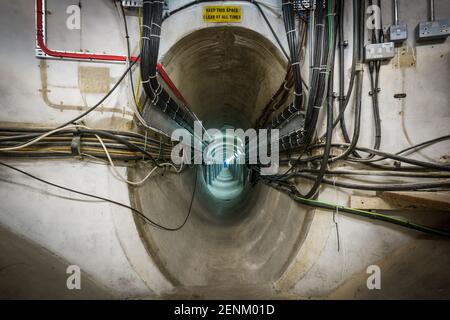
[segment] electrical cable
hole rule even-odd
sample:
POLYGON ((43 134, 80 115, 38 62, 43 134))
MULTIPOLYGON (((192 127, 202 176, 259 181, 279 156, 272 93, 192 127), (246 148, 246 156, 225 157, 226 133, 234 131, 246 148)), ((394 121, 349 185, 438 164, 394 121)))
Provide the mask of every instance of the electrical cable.
MULTIPOLYGON (((341 170, 326 170, 325 175, 362 176, 371 176, 394 177, 419 178, 429 179, 430 178, 450 178, 450 173, 444 173, 440 171, 411 172, 397 171, 390 171, 360 170, 362 169, 354 170, 341 170)), ((293 176, 297 173, 310 173, 315 174, 320 171, 316 169, 309 169, 305 168, 303 169, 299 169, 293 176)), ((279 179, 283 179, 287 174, 280 175, 274 175, 279 179)))
MULTIPOLYGON (((320 181, 326 184, 344 188, 356 190, 379 191, 408 191, 415 190, 430 189, 450 187, 450 178, 442 181, 427 182, 413 183, 406 183, 396 184, 392 183, 384 184, 362 184, 347 182, 340 181, 336 181, 323 177, 320 181)), ((289 179, 294 177, 298 177, 316 181, 317 176, 299 172, 292 174, 287 176, 284 180, 289 179)))
MULTIPOLYGON (((128 65, 131 60, 131 51, 129 38, 128 25, 126 19, 125 11, 123 6, 122 1, 119 1, 120 10, 122 15, 125 34, 127 53, 127 63, 128 65)), ((135 94, 133 79, 132 69, 130 67, 129 72, 129 79, 132 93, 133 97, 133 101, 135 104, 138 111, 139 111, 140 107, 139 103, 138 98, 135 94)), ((115 2, 115 6, 116 4, 118 2, 115 2)))
POLYGON ((259 178, 264 180, 268 185, 288 194, 292 199, 302 204, 313 207, 348 213, 349 214, 365 217, 370 219, 382 221, 409 229, 422 232, 426 234, 445 237, 450 237, 450 230, 445 230, 411 222, 407 220, 389 216, 385 214, 357 209, 355 209, 339 205, 326 202, 321 200, 309 199, 299 196, 297 188, 293 185, 286 182, 274 180, 266 176, 259 178))
MULTIPOLYGON (((122 176, 117 170, 107 148, 102 140, 96 133, 95 136, 98 139, 102 146, 104 150, 112 169, 115 176, 120 180, 128 184, 135 186, 139 186, 141 185, 148 180, 148 179, 158 167, 155 166, 142 180, 138 181, 131 181, 122 176)), ((160 165, 161 167, 165 167, 169 166, 173 168, 178 173, 180 173, 183 168, 183 162, 180 167, 181 168, 177 168, 171 163, 161 163, 160 165)))
POLYGON ((431 227, 420 224, 415 223, 405 220, 393 217, 380 213, 350 208, 339 205, 317 200, 310 199, 306 199, 298 196, 294 194, 290 194, 291 198, 298 202, 309 206, 332 210, 338 210, 339 212, 343 212, 372 219, 386 222, 404 227, 410 229, 422 232, 427 234, 445 237, 450 237, 450 231, 431 227))
MULTIPOLYGON (((93 106, 79 115, 63 124, 45 133, 41 136, 41 138, 52 134, 53 133, 57 132, 61 129, 64 129, 68 126, 84 117, 93 111, 101 105, 115 90, 119 85, 121 82, 125 77, 130 69, 133 67, 137 60, 132 62, 112 88, 110 89, 108 93, 93 106)), ((18 145, 17 147, 22 147, 29 144, 29 143, 33 143, 33 141, 39 140, 41 139, 34 139, 22 145, 18 145)), ((5 149, 4 149, 0 149, 0 151, 9 151, 5 149)), ((7 148, 10 149, 12 148, 7 148)))
MULTIPOLYGON (((445 135, 435 138, 431 139, 415 145, 409 147, 395 153, 398 156, 404 153, 410 152, 415 152, 422 149, 443 141, 450 140, 450 135, 445 135)), ((314 161, 321 159, 321 155, 311 157, 302 159, 298 159, 297 163, 302 163, 314 161)), ((383 157, 367 161, 367 163, 372 163, 384 160, 389 159, 388 157, 383 157)), ((308 147, 307 150, 311 150, 316 148, 320 148, 324 146, 324 144, 316 144, 308 147)), ((333 144, 333 147, 344 147, 349 144, 333 144)))
MULTIPOLYGON (((447 135, 429 140, 416 145, 411 146, 396 153, 395 154, 395 155, 399 155, 405 153, 409 151, 413 151, 414 152, 423 148, 442 141, 450 140, 450 135, 447 135)), ((361 162, 370 162, 372 163, 381 161, 387 159, 386 157, 380 157, 382 158, 373 159, 365 161, 358 161, 361 162)))
MULTIPOLYGON (((450 171, 450 165, 444 165, 408 158, 400 156, 399 155, 372 149, 364 147, 359 147, 355 146, 354 149, 362 152, 369 153, 373 153, 376 155, 384 157, 388 159, 396 160, 400 162, 406 163, 420 167, 437 170, 444 171, 450 171)), ((323 155, 316 155, 318 156, 313 156, 306 159, 300 159, 299 162, 308 162, 322 159, 323 155)), ((349 149, 350 144, 332 144, 332 147, 339 148, 344 148, 349 149)), ((351 159, 346 161, 352 161, 351 159)))
POLYGON ((275 39, 280 49, 288 62, 291 61, 291 60, 289 56, 283 46, 278 36, 274 30, 271 24, 266 15, 262 9, 257 1, 249 1, 254 4, 260 13, 275 39))

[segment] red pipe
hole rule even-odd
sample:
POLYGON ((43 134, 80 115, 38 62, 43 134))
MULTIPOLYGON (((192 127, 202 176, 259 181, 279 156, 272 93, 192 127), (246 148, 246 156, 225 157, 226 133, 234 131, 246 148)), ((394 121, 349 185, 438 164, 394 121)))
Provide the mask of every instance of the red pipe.
MULTIPOLYGON (((65 58, 70 59, 88 60, 93 61, 126 62, 127 56, 118 55, 102 54, 85 53, 64 51, 58 51, 49 49, 46 45, 44 39, 43 30, 43 18, 42 5, 44 0, 36 0, 36 29, 37 45, 46 55, 63 59, 65 58)), ((187 102, 171 80, 167 74, 164 70, 162 65, 159 62, 157 65, 157 70, 160 75, 170 88, 177 97, 179 99, 187 106, 187 102)), ((138 57, 133 56, 130 58, 131 62, 138 60, 138 57)))
POLYGON ((187 108, 188 106, 188 104, 185 99, 176 87, 167 74, 160 63, 158 63, 157 66, 157 70, 158 72, 166 83, 177 97, 178 99, 184 103, 187 108))

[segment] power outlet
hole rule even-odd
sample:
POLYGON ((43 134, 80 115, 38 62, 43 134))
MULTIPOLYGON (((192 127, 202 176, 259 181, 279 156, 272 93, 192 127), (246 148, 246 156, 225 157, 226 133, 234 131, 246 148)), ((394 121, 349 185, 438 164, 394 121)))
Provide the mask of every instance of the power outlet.
POLYGON ((423 22, 419 23, 418 28, 418 41, 436 40, 443 39, 447 38, 450 34, 450 19, 445 19, 443 20, 423 22))

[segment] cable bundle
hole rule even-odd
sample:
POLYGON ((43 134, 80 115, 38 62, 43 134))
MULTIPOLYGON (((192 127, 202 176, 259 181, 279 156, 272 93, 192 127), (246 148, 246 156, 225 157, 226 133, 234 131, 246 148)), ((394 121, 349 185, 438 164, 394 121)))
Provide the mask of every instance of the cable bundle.
POLYGON ((180 125, 193 133, 194 116, 183 106, 179 106, 176 101, 172 99, 165 89, 159 83, 157 77, 157 65, 163 14, 163 1, 144 1, 143 6, 142 40, 141 57, 141 72, 142 84, 145 92, 149 99, 151 104, 156 106, 180 125))
POLYGON ((154 159, 157 163, 170 161, 170 155, 173 145, 169 142, 142 135, 138 133, 106 130, 98 130, 86 129, 82 126, 73 125, 68 128, 61 129, 50 135, 45 135, 50 131, 46 129, 18 128, 0 128, 0 157, 11 158, 62 158, 78 156, 82 156, 106 159, 110 155, 111 159, 124 161, 143 160, 150 160, 154 159))

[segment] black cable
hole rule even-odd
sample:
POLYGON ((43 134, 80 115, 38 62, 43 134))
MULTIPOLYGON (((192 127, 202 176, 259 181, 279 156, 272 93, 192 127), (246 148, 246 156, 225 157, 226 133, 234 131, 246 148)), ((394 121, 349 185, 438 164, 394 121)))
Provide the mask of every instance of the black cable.
POLYGON ((184 222, 179 227, 173 228, 165 227, 155 222, 149 218, 144 215, 141 211, 132 207, 117 201, 103 197, 87 193, 66 187, 47 181, 41 178, 35 176, 27 172, 5 163, 0 162, 0 164, 12 170, 16 171, 29 177, 36 180, 51 186, 67 191, 85 196, 104 201, 129 209, 135 214, 146 222, 157 228, 167 231, 177 231, 181 229, 185 224, 189 216, 191 211, 192 201, 189 209, 189 213, 186 217, 184 222))
POLYGON ((404 227, 413 230, 422 232, 426 234, 450 238, 450 231, 431 227, 411 222, 406 220, 400 219, 383 214, 361 210, 346 207, 342 206, 313 200, 309 199, 304 199, 292 193, 290 193, 291 198, 298 202, 311 207, 315 207, 325 209, 342 212, 375 220, 383 221, 392 224, 404 227))
MULTIPOLYGON (((362 99, 362 87, 363 83, 362 70, 358 70, 356 77, 356 84, 355 107, 354 123, 353 134, 349 147, 340 155, 336 157, 331 158, 330 162, 334 162, 338 160, 347 158, 351 153, 353 153, 358 142, 360 134, 361 117, 362 99)), ((362 49, 364 38, 363 26, 361 26, 364 15, 365 9, 364 5, 358 1, 354 1, 354 12, 360 14, 354 14, 354 16, 357 20, 357 24, 359 24, 359 28, 357 34, 358 43, 354 44, 356 49, 355 54, 356 54, 357 62, 360 66, 358 67, 361 68, 362 54, 362 49)), ((344 116, 341 119, 341 126, 344 137, 344 140, 348 142, 348 134, 346 138, 344 116)))
MULTIPOLYGON (((446 135, 433 139, 429 140, 413 146, 407 148, 395 153, 395 155, 399 155, 405 153, 409 151, 416 151, 421 149, 427 146, 429 146, 438 142, 444 141, 450 139, 450 135, 446 135)), ((358 161, 361 162, 365 162, 372 163, 381 161, 387 159, 386 157, 382 157, 380 158, 364 161, 358 161)))
MULTIPOLYGON (((404 171, 383 171, 363 170, 357 169, 359 170, 328 170, 324 173, 327 175, 361 176, 371 176, 394 177, 419 178, 427 179, 432 178, 443 178, 450 179, 450 173, 446 174, 439 171, 412 172, 404 171)), ((315 169, 301 169, 296 173, 310 173, 315 174, 319 173, 319 170, 315 169)), ((283 179, 287 174, 281 175, 273 176, 279 179, 283 179)), ((295 176, 295 172, 292 176, 295 176)))
MULTIPOLYGON (((421 167, 431 169, 443 171, 450 171, 450 165, 443 165, 424 161, 403 157, 399 155, 372 149, 364 147, 359 147, 355 146, 354 149, 362 152, 369 153, 373 153, 376 155, 384 157, 388 159, 396 160, 402 162, 421 167)), ((302 163, 314 161, 322 159, 323 155, 314 156, 304 159, 300 159, 299 162, 304 162, 302 163)), ((346 144, 332 144, 332 147, 339 148, 344 148, 348 149, 344 152, 348 152, 349 148, 346 144)), ((350 158, 346 161, 352 161, 350 158)))
MULTIPOLYGON (((325 148, 324 149, 322 162, 318 173, 315 177, 314 183, 310 191, 303 198, 309 198, 315 195, 321 184, 328 166, 328 162, 331 151, 332 138, 333 128, 333 95, 334 65, 336 37, 337 33, 329 35, 332 40, 330 44, 330 49, 332 53, 330 58, 332 67, 326 72, 329 72, 328 84, 327 117, 327 128, 325 148)), ((328 16, 328 24, 330 24, 328 30, 332 32, 334 31, 335 22, 333 16, 328 16)), ((335 9, 332 5, 334 1, 330 0, 328 5, 332 7, 328 9, 330 13, 335 9)))
POLYGON ((100 106, 115 90, 116 89, 127 74, 133 67, 137 62, 139 59, 140 55, 138 55, 136 60, 131 63, 130 64, 124 72, 116 83, 104 97, 93 106, 81 114, 61 125, 51 130, 59 129, 76 122, 90 113, 100 106))
POLYGON ((450 237, 450 230, 435 228, 415 223, 405 220, 379 213, 345 207, 340 205, 328 203, 323 201, 303 198, 299 195, 297 188, 293 185, 283 181, 278 181, 267 176, 265 176, 260 178, 265 181, 269 185, 280 191, 287 193, 293 200, 308 206, 342 212, 375 220, 378 220, 397 225, 413 230, 419 231, 428 234, 447 237, 450 237))
MULTIPOLYGON (((282 149, 286 149, 286 145, 291 146, 289 147, 309 144, 315 133, 317 125, 320 109, 327 94, 327 87, 326 74, 329 70, 328 54, 329 52, 329 38, 325 28, 327 17, 324 11, 324 0, 317 0, 317 9, 315 12, 315 24, 310 27, 316 29, 314 42, 314 46, 313 64, 311 72, 311 81, 309 91, 309 97, 305 117, 305 126, 292 132, 285 136, 280 138, 280 144, 282 149)), ((272 128, 279 127, 290 121, 293 115, 300 111, 296 105, 292 103, 285 108, 277 117, 272 120, 272 128)), ((284 14, 286 27, 293 23, 290 20, 291 14, 284 14)), ((289 2, 283 6, 283 12, 288 10, 289 2)), ((289 45, 293 47, 292 39, 288 39, 289 45)), ((333 60, 330 65, 334 65, 333 60)), ((284 28, 289 29, 289 27, 284 28)))
POLYGON ((142 84, 145 94, 149 97, 151 104, 157 107, 179 125, 193 134, 194 119, 190 113, 184 105, 180 106, 175 100, 171 98, 167 91, 160 84, 157 78, 157 67, 163 11, 163 5, 162 1, 143 1, 142 43, 141 52, 141 74, 142 84))
MULTIPOLYGON (((450 140, 450 135, 445 135, 435 138, 431 139, 415 145, 409 147, 395 153, 396 154, 393 154, 398 156, 409 151, 414 151, 414 152, 442 141, 450 140)), ((310 157, 309 158, 299 159, 298 158, 297 163, 302 163, 314 161, 321 159, 320 155, 316 156, 310 157)), ((366 162, 366 164, 381 161, 386 159, 390 159, 387 157, 383 157, 375 159, 366 162)), ((308 150, 311 150, 319 147, 323 147, 325 145, 321 144, 315 144, 317 145, 313 145, 309 146, 308 150)), ((341 144, 333 144, 333 147, 343 147, 343 145, 341 144)), ((303 150, 302 153, 304 153, 303 150)))
POLYGON ((290 58, 289 56, 285 50, 279 38, 278 37, 266 15, 260 6, 258 2, 254 1, 251 1, 257 8, 265 21, 271 32, 278 44, 280 48, 288 62, 292 60, 290 58))
POLYGON ((146 150, 138 146, 119 136, 117 136, 109 132, 101 130, 85 129, 81 128, 78 130, 82 133, 87 133, 96 134, 102 137, 106 137, 119 142, 127 146, 131 149, 140 152, 145 155, 149 157, 149 158, 156 167, 161 167, 161 166, 151 154, 146 150))
MULTIPOLYGON (((355 4, 353 7, 353 46, 352 63, 351 67, 349 85, 345 94, 344 95, 345 88, 344 81, 345 77, 344 68, 345 63, 344 56, 344 50, 345 46, 344 39, 344 30, 340 28, 344 26, 343 22, 344 12, 344 1, 342 1, 342 7, 340 10, 339 36, 340 41, 339 60, 339 101, 339 112, 333 124, 333 130, 339 123, 344 140, 348 143, 350 142, 350 138, 347 129, 344 116, 352 94, 353 92, 356 75, 356 66, 358 63, 357 58, 359 47, 359 37, 358 32, 359 28, 358 24, 359 16, 359 10, 355 9, 355 4)), ((325 135, 326 134, 323 134, 318 140, 324 139, 325 135)))
MULTIPOLYGON (((381 143, 381 119, 379 107, 379 77, 381 66, 381 61, 369 61, 369 73, 371 92, 372 105, 374 122, 375 134, 375 139, 373 149, 379 150, 381 143)), ((369 161, 375 157, 375 154, 370 154, 364 158, 360 155, 354 150, 353 151, 354 157, 350 157, 353 161, 362 162, 369 161)), ((379 43, 384 40, 383 33, 372 28, 372 43, 379 43)), ((369 0, 369 5, 373 4, 373 0, 369 0)), ((377 4, 381 9, 381 4, 377 0, 377 4)))
MULTIPOLYGON (((126 18, 125 11, 123 6, 122 1, 119 1, 121 12, 121 13, 123 20, 125 35, 127 50, 127 57, 129 63, 131 60, 131 51, 129 38, 128 26, 126 18)), ((129 69, 129 74, 131 90, 133 97, 133 103, 135 104, 136 108, 137 111, 140 112, 136 99, 140 99, 139 98, 135 96, 135 89, 133 79, 132 69, 129 69)))
MULTIPOLYGON (((28 128, 22 127, 18 128, 12 127, 0 127, 0 136, 11 133, 13 136, 4 137, 0 138, 0 142, 5 141, 19 140, 27 138, 31 138, 40 136, 44 133, 48 132, 55 129, 39 128, 28 128)), ((121 136, 131 140, 131 141, 152 142, 156 143, 161 146, 161 141, 153 138, 150 136, 146 136, 139 133, 130 131, 110 130, 102 130, 107 131, 115 135, 121 136)), ((56 136, 63 136, 72 137, 74 133, 78 133, 78 129, 64 129, 53 135, 43 139, 56 136)), ((163 146, 167 146, 171 147, 173 145, 169 143, 163 143, 162 142, 163 146)))
MULTIPOLYGON (((135 59, 137 60, 135 61, 129 65, 129 66, 121 76, 114 86, 110 89, 108 93, 93 106, 81 114, 70 120, 61 125, 60 125, 55 128, 46 131, 46 132, 50 132, 50 131, 59 129, 74 123, 87 115, 93 111, 101 105, 115 90, 119 85, 123 79, 124 79, 128 72, 134 65, 137 61, 139 59, 135 59)), ((25 144, 31 141, 31 140, 24 143, 25 144)), ((21 145, 16 145, 19 146, 21 145)))

